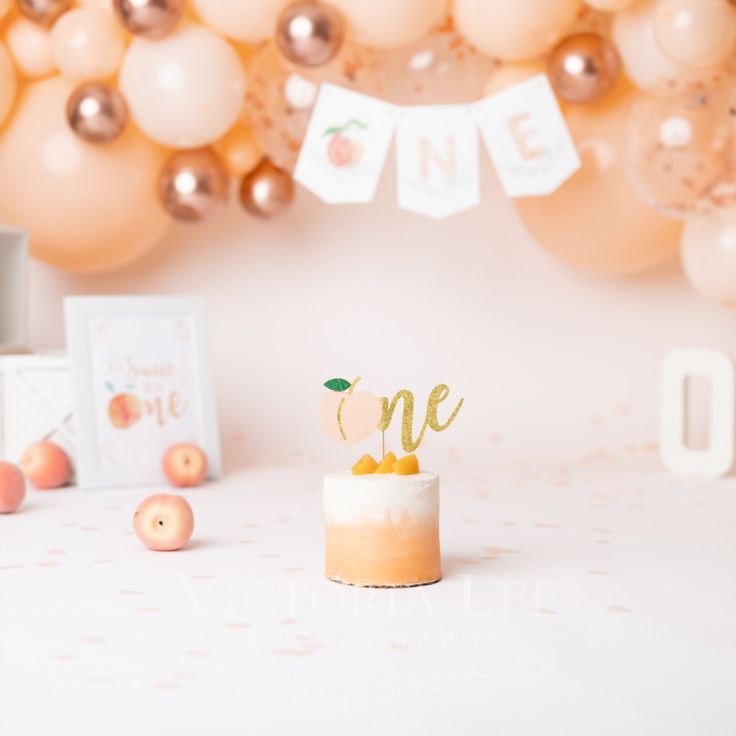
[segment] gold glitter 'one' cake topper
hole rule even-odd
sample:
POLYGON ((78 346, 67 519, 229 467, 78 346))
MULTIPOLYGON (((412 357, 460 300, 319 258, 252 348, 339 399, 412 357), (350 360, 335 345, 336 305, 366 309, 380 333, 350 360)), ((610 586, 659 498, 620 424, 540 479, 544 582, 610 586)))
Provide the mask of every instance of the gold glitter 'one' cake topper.
POLYGON ((399 390, 390 401, 371 392, 355 389, 362 378, 358 377, 351 382, 341 378, 333 378, 323 384, 330 391, 322 397, 319 407, 320 422, 327 434, 349 445, 367 438, 378 429, 383 433, 389 428, 399 401, 403 402, 401 430, 401 443, 405 452, 414 452, 420 445, 428 428, 438 433, 448 428, 455 419, 464 401, 460 399, 444 424, 438 417, 439 404, 448 398, 451 389, 445 384, 436 385, 428 397, 425 418, 417 435, 414 439, 414 410, 415 402, 413 393, 406 389, 399 390))

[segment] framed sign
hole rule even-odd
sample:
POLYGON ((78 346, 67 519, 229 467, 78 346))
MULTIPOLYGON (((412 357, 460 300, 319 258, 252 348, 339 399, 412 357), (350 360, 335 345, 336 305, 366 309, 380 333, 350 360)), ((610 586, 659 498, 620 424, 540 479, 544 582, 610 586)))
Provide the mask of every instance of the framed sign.
POLYGON ((15 353, 27 351, 27 272, 28 246, 26 233, 22 230, 0 226, 0 353, 15 353))
POLYGON ((206 307, 204 299, 175 297, 67 297, 64 302, 68 345, 72 369, 77 437, 77 472, 80 486, 90 488, 124 486, 166 482, 162 469, 162 458, 166 448, 179 443, 194 443, 203 449, 208 459, 208 477, 217 477, 221 471, 220 445, 209 353, 206 307))

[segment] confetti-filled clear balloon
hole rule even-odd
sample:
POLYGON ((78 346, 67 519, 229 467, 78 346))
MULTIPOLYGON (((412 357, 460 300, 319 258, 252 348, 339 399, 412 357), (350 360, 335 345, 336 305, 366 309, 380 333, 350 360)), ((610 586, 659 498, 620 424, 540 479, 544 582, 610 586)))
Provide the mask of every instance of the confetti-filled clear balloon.
POLYGON ((619 77, 621 66, 618 54, 614 46, 605 38, 595 33, 580 33, 566 38, 555 47, 548 60, 547 71, 552 86, 559 97, 568 102, 582 104, 593 102, 602 98, 612 89, 619 77))
POLYGON ((341 47, 344 33, 344 23, 339 13, 328 5, 317 2, 298 2, 286 8, 278 18, 276 29, 276 41, 280 50, 289 61, 302 67, 315 67, 324 65, 333 59, 341 47))
POLYGON ((171 32, 176 26, 182 17, 184 8, 184 0, 113 0, 114 9, 121 23, 131 33, 149 38, 159 38, 171 32))
POLYGON ((65 12, 72 6, 72 0, 17 0, 17 4, 20 12, 30 20, 38 24, 48 28, 65 12))
POLYGON ((371 50, 346 42, 337 56, 330 63, 315 69, 298 67, 284 59, 274 43, 266 44, 252 59, 247 73, 245 116, 264 154, 277 166, 289 172, 293 171, 321 81, 329 82, 369 94, 378 95, 376 53, 371 50))
POLYGON ((167 213, 177 220, 188 222, 201 222, 208 219, 221 210, 227 200, 228 182, 227 175, 221 162, 210 149, 176 152, 167 162, 162 171, 159 182, 159 195, 163 206, 167 213))
POLYGON ((242 179, 239 194, 242 206, 251 214, 266 219, 279 215, 291 205, 294 197, 294 183, 289 173, 275 166, 265 158, 253 171, 242 179))
POLYGON ((482 95, 484 86, 496 63, 487 56, 483 56, 453 30, 451 24, 447 23, 413 44, 396 49, 383 51, 378 54, 380 97, 396 104, 450 104, 477 101, 482 95))
POLYGON ((633 105, 628 116, 626 132, 626 154, 628 174, 636 190, 647 204, 672 217, 685 218, 693 214, 736 204, 736 147, 733 140, 736 129, 736 89, 732 81, 716 72, 702 78, 682 77, 640 95, 633 105))
POLYGON ((102 83, 87 83, 77 88, 71 95, 67 103, 66 112, 69 125, 78 137, 90 143, 108 143, 118 138, 124 130, 128 119, 128 111, 124 98, 117 89, 110 85, 102 83))

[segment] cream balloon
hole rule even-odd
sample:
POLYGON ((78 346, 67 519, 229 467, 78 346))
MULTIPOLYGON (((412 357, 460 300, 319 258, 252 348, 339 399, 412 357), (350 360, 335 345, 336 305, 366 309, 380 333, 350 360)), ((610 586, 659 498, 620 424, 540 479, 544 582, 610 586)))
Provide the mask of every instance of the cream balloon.
POLYGON ((586 4, 593 9, 612 13, 619 12, 629 7, 638 0, 585 0, 586 4))
POLYGON ((736 211, 725 212, 699 216, 686 223, 682 236, 681 257, 685 273, 692 286, 704 297, 732 308, 736 308, 736 211))
POLYGON ((581 0, 454 0, 454 19, 457 30, 462 35, 483 53, 508 61, 516 61, 533 59, 547 52, 573 24, 581 7, 581 0))
POLYGON ((618 49, 626 74, 635 85, 641 88, 647 88, 667 79, 674 78, 682 69, 660 49, 655 39, 653 22, 657 5, 655 0, 640 0, 634 6, 614 15, 612 30, 612 37, 618 49))
POLYGON ((17 86, 16 75, 15 70, 10 57, 4 45, 0 41, 0 125, 3 123, 11 109, 15 98, 17 86))
POLYGON ((363 0, 331 0, 331 4, 343 14, 348 24, 348 31, 353 39, 360 43, 376 48, 393 48, 416 42, 445 19, 448 4, 446 0, 383 0, 379 2, 367 2, 363 0))
POLYGON ((56 70, 51 44, 50 32, 24 17, 18 17, 10 26, 6 33, 6 43, 19 73, 23 76, 29 78, 39 78, 53 74, 56 70))
POLYGON ((227 42, 214 32, 198 24, 183 24, 173 33, 159 40, 135 38, 126 53, 120 73, 120 86, 127 100, 132 117, 143 132, 155 141, 175 148, 195 148, 205 146, 221 137, 237 120, 243 104, 246 86, 244 72, 237 54, 227 42))
POLYGON ((690 67, 711 67, 722 63, 733 51, 736 44, 736 10, 725 0, 660 0, 656 7, 654 18, 654 33, 655 39, 661 50, 675 62, 690 67))
POLYGON ((94 146, 81 141, 70 128, 65 117, 66 102, 73 90, 73 84, 60 76, 30 84, 25 91, 12 118, 0 137, 0 221, 29 228, 31 256, 57 267, 82 272, 111 270, 137 258, 155 244, 167 229, 170 221, 158 203, 156 189, 158 175, 166 156, 164 151, 146 139, 131 126, 119 139, 104 146, 94 146))
POLYGON ((76 81, 100 80, 111 76, 118 70, 124 51, 124 39, 119 25, 111 14, 93 7, 78 7, 64 14, 55 24, 51 32, 51 43, 53 56, 57 67, 65 76, 76 81))
POLYGON ((275 32, 277 19, 282 10, 291 4, 292 0, 192 0, 193 9, 201 20, 216 31, 230 38, 253 43, 272 38, 275 32))

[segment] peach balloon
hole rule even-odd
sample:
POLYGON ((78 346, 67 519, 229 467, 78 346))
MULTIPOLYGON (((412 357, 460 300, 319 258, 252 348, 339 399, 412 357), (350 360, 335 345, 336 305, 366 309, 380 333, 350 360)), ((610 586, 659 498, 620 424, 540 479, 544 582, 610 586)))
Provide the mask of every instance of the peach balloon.
POLYGON ((611 13, 619 12, 631 6, 631 5, 638 0, 585 0, 586 4, 593 9, 611 13))
POLYGON ((0 125, 3 123, 11 109, 15 98, 17 86, 15 69, 5 46, 0 41, 0 125))
POLYGON ((707 67, 721 64, 733 52, 736 45, 736 10, 725 0, 660 0, 654 13, 654 33, 656 41, 662 51, 675 62, 690 67, 707 67))
POLYGON ((37 489, 44 490, 59 488, 66 485, 70 482, 72 471, 71 463, 65 451, 56 444, 49 442, 41 442, 33 445, 23 454, 20 463, 20 468, 28 481, 37 489))
POLYGON ((124 51, 124 39, 119 26, 111 14, 93 7, 80 7, 65 13, 55 24, 51 33, 51 42, 53 55, 57 68, 66 76, 77 81, 99 80, 111 76, 118 70, 124 51))
POLYGON ((7 462, 0 462, 0 514, 11 513, 17 510, 23 501, 25 496, 25 479, 23 474, 17 466, 7 462))
POLYGON ((454 20, 458 32, 485 54, 508 61, 533 59, 547 52, 573 24, 581 7, 581 0, 454 0, 454 20))
POLYGON ((660 263, 676 252, 681 228, 679 224, 653 211, 640 201, 627 178, 624 165, 624 119, 635 92, 622 81, 611 94, 600 102, 585 106, 567 106, 566 117, 582 161, 582 167, 551 196, 519 199, 515 200, 516 207, 523 221, 540 246, 572 265, 595 272, 617 275, 643 271, 660 263))
POLYGON ((208 467, 207 456, 198 446, 191 444, 177 444, 167 449, 164 455, 162 463, 164 473, 171 484, 176 487, 192 487, 200 485, 205 479, 208 467))
POLYGON ((6 42, 19 73, 23 76, 29 78, 38 78, 50 75, 56 71, 55 63, 53 57, 50 32, 24 17, 19 17, 11 24, 6 33, 6 42))
POLYGON ((151 248, 165 232, 170 221, 158 204, 155 185, 166 154, 130 126, 120 138, 104 146, 85 144, 70 129, 65 116, 66 103, 74 86, 59 76, 28 85, 0 139, 0 216, 6 223, 27 227, 31 235, 30 244, 32 256, 58 267, 78 271, 99 271, 113 269, 131 261, 151 248))
POLYGON ((215 146, 215 150, 231 175, 235 177, 239 177, 249 173, 256 167, 264 156, 251 129, 244 122, 238 122, 230 130, 215 146))
POLYGON ((614 16, 612 28, 612 37, 618 49, 625 72, 631 81, 640 88, 648 88, 664 80, 677 76, 681 69, 674 61, 664 54, 655 40, 653 23, 655 11, 657 6, 655 0, 640 0, 632 6, 614 16))
POLYGON ((520 83, 540 74, 546 74, 546 65, 541 61, 532 61, 506 64, 494 71, 486 83, 483 90, 484 96, 490 96, 502 91, 509 87, 520 83))
POLYGON ((367 2, 363 0, 331 0, 331 4, 343 14, 348 24, 348 31, 357 42, 376 48, 394 48, 416 42, 444 20, 448 7, 447 0, 384 0, 380 2, 367 2))
POLYGON ((132 117, 143 132, 157 142, 176 148, 199 148, 217 140, 236 122, 243 106, 245 91, 245 76, 238 55, 226 41, 212 31, 198 24, 188 23, 162 39, 134 38, 125 56, 120 74, 120 86, 127 100, 132 117))
POLYGON ((704 297, 732 308, 736 308, 736 215, 725 212, 699 216, 686 223, 682 236, 681 257, 685 273, 692 286, 704 297))
POLYGON ((257 42, 274 37, 276 22, 280 12, 294 1, 292 0, 192 0, 192 5, 196 14, 204 23, 225 36, 242 41, 257 42))
POLYGON ((134 530, 140 541, 152 550, 161 551, 173 551, 182 548, 190 539, 194 526, 194 518, 192 510, 188 502, 182 496, 167 494, 157 494, 147 498, 140 503, 134 514, 134 530))

